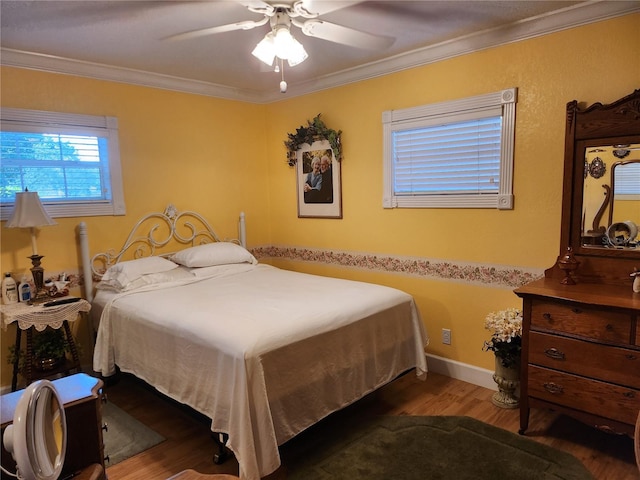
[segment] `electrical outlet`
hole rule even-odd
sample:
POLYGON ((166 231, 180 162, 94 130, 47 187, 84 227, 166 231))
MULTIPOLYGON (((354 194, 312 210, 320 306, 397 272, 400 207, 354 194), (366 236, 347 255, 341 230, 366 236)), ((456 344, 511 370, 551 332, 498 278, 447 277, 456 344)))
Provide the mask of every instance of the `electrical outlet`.
POLYGON ((452 344, 451 343, 451 330, 449 329, 443 328, 442 331, 442 343, 448 345, 452 344))

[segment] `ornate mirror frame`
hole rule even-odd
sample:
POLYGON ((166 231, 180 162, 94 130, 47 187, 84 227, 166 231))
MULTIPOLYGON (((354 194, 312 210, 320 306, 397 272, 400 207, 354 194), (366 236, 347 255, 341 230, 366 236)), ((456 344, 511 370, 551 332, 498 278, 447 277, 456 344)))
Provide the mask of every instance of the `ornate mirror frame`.
MULTIPOLYGON (((582 109, 576 100, 569 102, 567 108, 563 194, 560 258, 566 253, 567 247, 571 247, 576 259, 580 263, 575 275, 579 281, 628 285, 630 281, 630 274, 634 271, 634 267, 640 269, 640 248, 631 249, 597 248, 587 245, 582 241, 583 213, 583 193, 585 166, 585 154, 587 150, 607 145, 640 144, 640 89, 608 105, 597 103, 582 109)), ((633 158, 640 157, 640 151, 633 158)))

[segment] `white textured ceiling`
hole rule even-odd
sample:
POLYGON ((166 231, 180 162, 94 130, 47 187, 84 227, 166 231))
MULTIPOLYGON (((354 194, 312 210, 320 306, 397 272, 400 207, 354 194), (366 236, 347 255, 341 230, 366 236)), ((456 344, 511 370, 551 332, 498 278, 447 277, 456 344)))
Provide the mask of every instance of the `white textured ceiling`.
MULTIPOLYGON (((171 42, 166 37, 187 31, 247 20, 259 20, 263 15, 251 12, 237 1, 117 1, 1 0, 0 5, 2 64, 70 73, 260 102, 282 99, 277 89, 281 77, 251 55, 251 51, 270 29, 269 24, 248 31, 240 30, 171 42)), ((560 1, 373 1, 360 2, 321 16, 322 20, 368 32, 395 37, 394 43, 386 49, 370 50, 357 48, 303 35, 299 29, 292 27, 292 32, 308 51, 309 59, 294 68, 285 67, 285 76, 292 96, 426 63, 450 56, 640 10, 639 1, 590 2, 560 1)))

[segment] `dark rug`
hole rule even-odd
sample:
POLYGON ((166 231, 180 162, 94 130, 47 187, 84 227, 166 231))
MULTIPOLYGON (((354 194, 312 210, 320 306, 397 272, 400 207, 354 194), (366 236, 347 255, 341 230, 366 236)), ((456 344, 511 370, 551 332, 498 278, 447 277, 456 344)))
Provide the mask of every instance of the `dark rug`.
POLYGON ((581 462, 571 455, 502 429, 494 427, 469 417, 457 416, 380 416, 367 419, 346 419, 342 416, 338 422, 328 419, 303 432, 304 441, 292 441, 281 449, 288 480, 326 480, 331 479, 360 480, 394 479, 401 480, 438 480, 442 479, 461 480, 552 480, 593 480, 594 478, 581 462))
POLYGON ((103 431, 104 451, 109 460, 106 464, 107 467, 112 466, 124 460, 144 451, 166 439, 112 403, 108 402, 102 406, 103 423, 107 424, 107 430, 103 431))

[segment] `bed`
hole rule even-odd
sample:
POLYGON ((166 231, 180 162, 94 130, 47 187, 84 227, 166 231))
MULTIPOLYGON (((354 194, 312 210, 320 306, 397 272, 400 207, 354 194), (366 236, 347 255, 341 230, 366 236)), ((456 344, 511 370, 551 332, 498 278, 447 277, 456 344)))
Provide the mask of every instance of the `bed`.
POLYGON ((413 298, 405 292, 380 285, 293 272, 260 263, 245 247, 244 215, 239 218, 239 241, 221 241, 205 219, 195 212, 179 212, 171 205, 164 212, 147 215, 136 224, 121 250, 89 255, 86 225, 79 226, 88 294, 94 290, 90 277, 100 278, 92 304, 92 316, 97 333, 93 369, 108 377, 118 368, 145 381, 164 394, 210 417, 212 431, 225 436, 226 446, 237 456, 241 479, 256 480, 274 472, 280 465, 278 447, 331 413, 341 409, 409 371, 424 379, 427 371, 425 352, 428 337, 413 298), (133 251, 133 260, 124 260, 126 253, 133 251), (150 224, 148 233, 138 233, 150 224), (170 246, 170 254, 161 252, 170 246))

